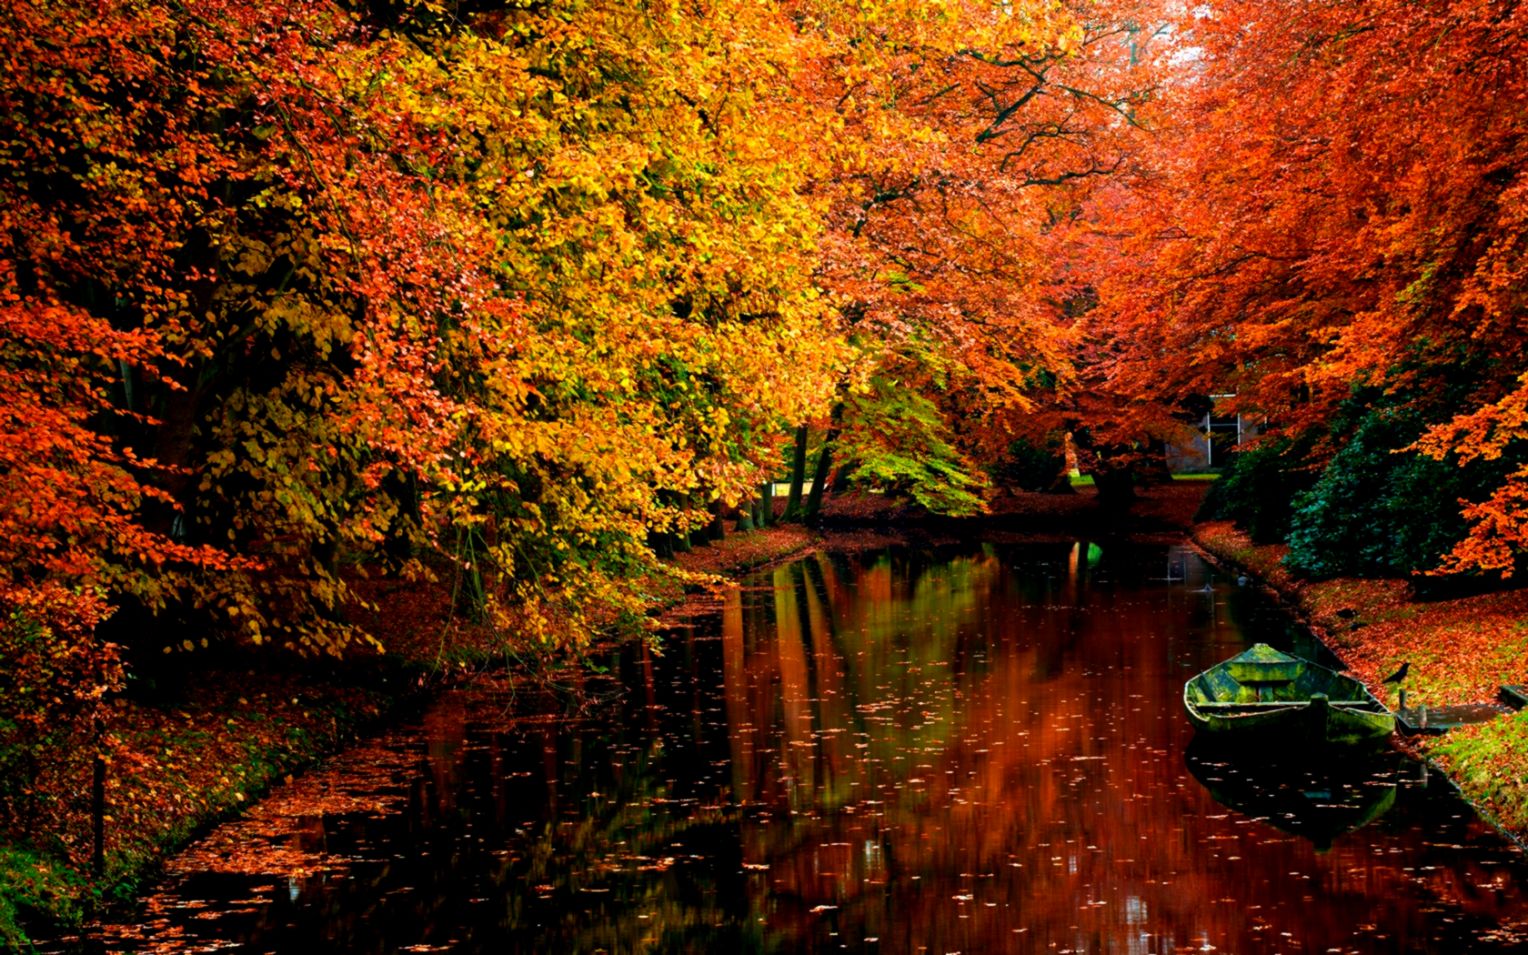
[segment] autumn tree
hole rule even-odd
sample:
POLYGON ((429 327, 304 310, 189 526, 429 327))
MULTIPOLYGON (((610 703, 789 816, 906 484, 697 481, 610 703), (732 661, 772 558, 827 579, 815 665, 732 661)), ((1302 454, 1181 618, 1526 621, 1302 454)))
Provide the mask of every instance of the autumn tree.
POLYGON ((767 6, 719 1, 698 12, 660 5, 582 4, 571 22, 560 9, 531 9, 469 20, 467 28, 415 36, 415 70, 432 77, 421 105, 447 140, 475 146, 437 173, 467 193, 495 235, 494 280, 516 304, 515 326, 484 332, 479 354, 453 356, 449 374, 474 413, 466 420, 461 475, 430 499, 463 542, 474 579, 486 571, 504 588, 489 602, 534 627, 599 611, 641 612, 643 597, 621 581, 651 564, 650 534, 685 533, 711 519, 714 505, 744 503, 779 455, 783 424, 816 414, 845 355, 838 342, 830 305, 811 283, 821 216, 800 188, 812 151, 809 128, 795 121, 787 80, 796 68, 797 42, 788 24, 767 6))
MULTIPOLYGON (((1264 414, 1287 433, 1322 431, 1357 388, 1388 404, 1403 403, 1434 424, 1419 448, 1455 462, 1514 453, 1521 432, 1517 326, 1524 255, 1522 188, 1523 116, 1515 107, 1526 78, 1513 40, 1523 26, 1521 10, 1480 3, 1231 3, 1188 9, 1175 27, 1176 67, 1159 100, 1160 129, 1144 172, 1099 197, 1091 253, 1103 305, 1095 314, 1094 336, 1115 344, 1107 358, 1108 380, 1120 393, 1170 406, 1185 395, 1235 392, 1241 407, 1264 414)), ((1475 528, 1447 564, 1454 569, 1509 569, 1523 540, 1519 506, 1525 474, 1520 470, 1467 510, 1475 528)), ((1318 466, 1345 439, 1314 444, 1318 466)))
POLYGON ((1072 188, 1118 173, 1130 159, 1122 134, 1131 128, 1150 83, 1131 51, 1147 37, 1128 12, 1086 5, 884 4, 853 11, 828 3, 802 3, 794 12, 804 34, 820 44, 803 95, 821 108, 834 145, 812 188, 829 205, 820 280, 839 304, 847 334, 862 358, 856 374, 845 380, 835 421, 822 423, 829 437, 844 433, 841 451, 866 480, 891 487, 925 485, 924 503, 951 514, 980 511, 982 478, 975 459, 992 460, 1020 433, 1042 398, 1070 379, 1074 352, 1058 288, 1070 281, 1054 259, 1048 233, 1075 203, 1072 188))
POLYGON ((579 3, 448 17, 429 3, 355 9, 319 3, 255 4, 231 0, 185 8, 170 4, 113 5, 94 18, 44 3, 9 9, 6 210, 7 369, 18 395, 8 435, 15 577, 99 589, 127 634, 155 616, 154 632, 193 647, 213 631, 313 651, 338 651, 368 637, 349 625, 347 563, 378 556, 401 568, 438 553, 478 610, 552 640, 576 639, 581 615, 641 610, 643 596, 616 582, 651 562, 648 534, 696 525, 713 502, 743 498, 777 454, 782 423, 816 414, 843 359, 826 299, 810 283, 821 214, 801 187, 814 128, 793 122, 788 93, 798 42, 787 20, 756 4, 720 3, 700 14, 665 5, 579 3))

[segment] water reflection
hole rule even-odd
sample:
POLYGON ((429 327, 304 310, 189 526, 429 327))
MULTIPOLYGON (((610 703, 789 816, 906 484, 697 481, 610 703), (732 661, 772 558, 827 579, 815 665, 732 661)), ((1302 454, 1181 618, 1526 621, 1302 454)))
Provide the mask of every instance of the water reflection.
POLYGON ((1456 801, 1407 762, 1326 778, 1252 769, 1198 752, 1179 706, 1183 680, 1257 639, 1288 645, 1287 622, 1183 551, 1083 542, 1071 545, 900 550, 857 556, 821 554, 761 575, 728 595, 722 613, 672 635, 663 657, 632 649, 611 662, 621 694, 572 715, 562 699, 484 690, 451 696, 414 727, 303 781, 248 821, 222 830, 182 861, 140 925, 120 930, 119 945, 143 949, 227 941, 257 952, 306 949, 317 938, 349 951, 784 951, 840 948, 904 952, 1459 951, 1514 948, 1525 925, 1522 860, 1456 801))
POLYGON ((1188 770, 1220 804, 1279 829, 1308 839, 1318 851, 1326 851, 1337 837, 1371 823, 1394 806, 1403 773, 1419 771, 1419 765, 1388 750, 1382 753, 1322 751, 1309 758, 1297 753, 1248 753, 1245 748, 1210 744, 1196 736, 1184 755, 1188 770))

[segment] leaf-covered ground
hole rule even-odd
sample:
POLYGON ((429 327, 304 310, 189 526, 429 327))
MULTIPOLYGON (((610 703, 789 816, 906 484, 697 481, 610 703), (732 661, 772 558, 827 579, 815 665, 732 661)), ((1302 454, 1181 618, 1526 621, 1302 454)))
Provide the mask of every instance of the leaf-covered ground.
MULTIPOLYGON (((273 784, 347 741, 387 712, 398 698, 397 688, 374 678, 367 683, 321 675, 216 668, 198 676, 193 684, 161 691, 155 704, 129 698, 116 702, 108 731, 111 754, 106 773, 106 875, 101 888, 105 901, 130 899, 166 851, 186 842, 209 823, 241 810, 273 784)), ((40 809, 25 831, 6 833, 0 848, 0 949, 23 946, 21 922, 43 924, 50 918, 66 925, 82 917, 88 890, 92 843, 90 791, 93 768, 88 751, 57 752, 42 760, 29 797, 40 809)))
MULTIPOLYGON (((1320 582, 1296 580, 1281 563, 1286 547, 1255 544, 1226 521, 1198 525, 1195 538, 1212 554, 1246 568, 1294 603, 1355 674, 1392 708, 1398 704, 1396 685, 1381 682, 1404 662, 1411 664, 1405 683, 1409 704, 1434 706, 1495 701, 1501 684, 1528 684, 1528 589, 1491 592, 1447 599, 1419 600, 1406 580, 1341 578, 1320 582)), ((1468 797, 1494 815, 1503 826, 1521 838, 1528 832, 1528 715, 1528 711, 1420 741, 1420 748, 1452 774, 1468 797)))

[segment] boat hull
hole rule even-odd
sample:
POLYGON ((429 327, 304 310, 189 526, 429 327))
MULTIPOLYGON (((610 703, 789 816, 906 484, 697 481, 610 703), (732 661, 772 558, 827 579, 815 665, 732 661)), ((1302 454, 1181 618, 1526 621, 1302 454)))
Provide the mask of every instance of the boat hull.
POLYGON ((1358 681, 1311 662, 1282 654, 1262 644, 1195 676, 1184 685, 1184 707, 1189 720, 1199 732, 1218 737, 1244 737, 1297 745, 1356 745, 1383 741, 1395 730, 1394 716, 1358 681))
POLYGON ((1198 732, 1227 737, 1257 737, 1287 742, 1292 745, 1316 743, 1347 745, 1385 741, 1394 730, 1394 716, 1387 712, 1304 704, 1269 712, 1237 713, 1207 713, 1186 702, 1185 707, 1189 719, 1198 732))

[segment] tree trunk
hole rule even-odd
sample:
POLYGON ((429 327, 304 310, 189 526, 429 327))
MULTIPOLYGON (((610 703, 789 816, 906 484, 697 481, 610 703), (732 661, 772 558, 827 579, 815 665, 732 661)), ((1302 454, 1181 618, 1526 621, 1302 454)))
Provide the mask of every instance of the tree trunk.
POLYGON ((383 551, 388 560, 395 566, 400 566, 416 556, 417 532, 423 522, 417 477, 411 472, 395 469, 384 478, 382 486, 383 492, 393 497, 398 503, 398 511, 384 532, 383 551))
MULTIPOLYGON (((202 417, 202 386, 194 380, 184 388, 169 390, 163 395, 161 407, 158 411, 159 425, 153 437, 153 449, 158 463, 165 466, 156 469, 152 480, 175 502, 186 505, 191 494, 191 483, 196 470, 191 466, 196 428, 202 417)), ((152 531, 174 537, 175 519, 180 512, 169 506, 156 504, 145 508, 143 523, 152 531)))
POLYGON ((1063 466, 1047 487, 1043 489, 1044 493, 1055 494, 1076 494, 1076 490, 1071 481, 1071 473, 1069 468, 1063 466))
POLYGON ((95 751, 92 766, 91 809, 92 833, 92 855, 91 872, 94 885, 99 888, 105 872, 106 760, 101 750, 103 733, 102 719, 98 716, 94 719, 95 751))
POLYGON ((705 529, 705 536, 711 542, 719 542, 725 538, 724 509, 722 502, 719 498, 711 503, 709 509, 712 516, 711 520, 705 529))
POLYGON ((754 524, 761 528, 772 526, 775 522, 774 507, 774 481, 772 477, 761 485, 760 496, 756 506, 757 511, 754 524))
POLYGON ((1138 460, 1133 468, 1136 476, 1143 485, 1167 484, 1172 482, 1172 474, 1167 461, 1167 443, 1161 439, 1150 439, 1145 454, 1138 460))
POLYGON ((819 516, 824 495, 828 483, 831 467, 833 446, 838 436, 843 412, 843 404, 838 404, 833 408, 830 427, 824 436, 816 463, 812 484, 805 506, 804 520, 808 523, 815 522, 819 516))
POLYGON ((850 479, 852 475, 852 466, 842 464, 834 470, 829 491, 836 495, 842 494, 848 491, 850 487, 850 479))
POLYGON ((802 493, 804 485, 809 432, 807 425, 803 424, 797 430, 793 454, 788 498, 782 521, 789 523, 800 520, 802 513, 802 493))
POLYGON ((657 558, 664 559, 672 558, 674 554, 673 535, 666 532, 650 532, 648 536, 648 546, 657 558))
MULTIPOLYGON (((680 553, 687 553, 691 551, 695 542, 695 535, 693 529, 675 530, 675 552, 680 553)), ((692 509, 692 498, 691 494, 685 494, 679 500, 679 505, 686 518, 692 509)))
POLYGON ((1126 508, 1135 498, 1134 480, 1131 468, 1127 467, 1100 468, 1094 472, 1094 481, 1100 505, 1106 508, 1126 508))

